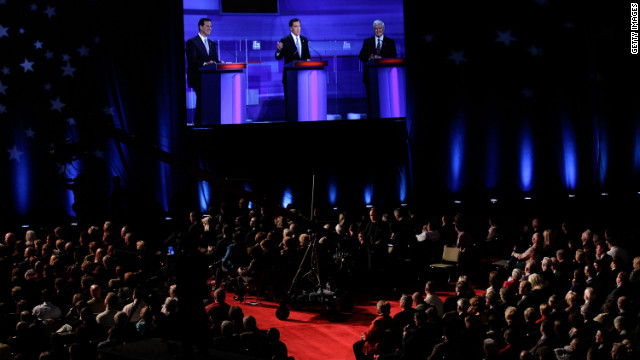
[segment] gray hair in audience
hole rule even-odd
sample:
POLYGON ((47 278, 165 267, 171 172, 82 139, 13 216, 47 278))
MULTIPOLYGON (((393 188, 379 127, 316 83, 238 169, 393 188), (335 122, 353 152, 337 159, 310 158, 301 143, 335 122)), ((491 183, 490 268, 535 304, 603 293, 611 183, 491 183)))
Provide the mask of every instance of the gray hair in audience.
POLYGON ((233 325, 232 321, 228 320, 224 320, 221 324, 221 331, 222 335, 227 336, 229 336, 233 335, 233 325))

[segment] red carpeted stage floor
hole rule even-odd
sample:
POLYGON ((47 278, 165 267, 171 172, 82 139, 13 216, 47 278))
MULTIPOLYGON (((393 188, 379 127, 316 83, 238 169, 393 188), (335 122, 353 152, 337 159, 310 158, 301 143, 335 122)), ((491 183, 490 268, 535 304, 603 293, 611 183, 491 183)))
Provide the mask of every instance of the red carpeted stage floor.
MULTIPOLYGON (((372 321, 376 316, 376 304, 378 300, 385 300, 391 303, 392 307, 391 316, 400 311, 398 294, 397 298, 384 297, 378 298, 374 295, 357 295, 353 297, 354 307, 350 313, 340 313, 338 321, 330 322, 327 318, 327 312, 326 307, 319 305, 300 311, 290 309, 290 316, 285 320, 278 320, 275 314, 278 304, 272 301, 264 300, 259 305, 240 304, 245 315, 252 315, 256 318, 258 326, 262 329, 273 327, 277 328, 281 334, 281 339, 288 347, 289 355, 295 357, 296 360, 314 360, 321 359, 344 360, 353 360, 354 356, 352 348, 353 343, 360 339, 361 334, 366 331, 372 321)), ((446 290, 452 290, 437 293, 443 299, 452 294, 455 284, 450 282, 446 290)), ((476 289, 476 293, 481 294, 482 289, 476 289)), ((239 304, 231 299, 229 304, 239 304)))

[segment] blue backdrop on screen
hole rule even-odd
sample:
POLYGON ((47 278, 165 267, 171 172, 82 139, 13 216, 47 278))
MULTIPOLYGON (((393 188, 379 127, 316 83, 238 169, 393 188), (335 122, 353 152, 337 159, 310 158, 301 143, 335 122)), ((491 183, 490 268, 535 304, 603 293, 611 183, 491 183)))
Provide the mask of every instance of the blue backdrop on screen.
MULTIPOLYGON (((401 0, 385 1, 380 0, 364 1, 360 0, 346 2, 338 0, 331 0, 320 2, 299 2, 284 0, 278 1, 278 13, 227 13, 222 11, 219 0, 184 0, 184 41, 195 36, 198 30, 197 21, 204 16, 212 19, 213 29, 209 39, 217 43, 220 60, 227 62, 247 62, 247 122, 283 121, 285 117, 284 96, 282 81, 283 63, 274 58, 277 40, 290 33, 288 23, 291 18, 300 18, 302 27, 301 34, 309 39, 309 46, 312 59, 328 60, 327 73, 327 113, 339 115, 344 120, 349 113, 367 113, 366 91, 363 82, 363 67, 358 57, 364 39, 373 36, 372 23, 378 18, 385 23, 385 35, 395 40, 399 58, 405 56, 403 4, 401 0)), ((186 88, 188 116, 188 123, 192 118, 196 100, 192 89, 186 88)))

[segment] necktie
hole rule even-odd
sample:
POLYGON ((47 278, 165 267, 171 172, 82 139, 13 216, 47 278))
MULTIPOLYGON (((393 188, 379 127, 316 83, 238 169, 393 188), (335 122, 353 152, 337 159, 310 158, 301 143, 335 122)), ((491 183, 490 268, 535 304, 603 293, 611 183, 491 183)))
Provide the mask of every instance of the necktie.
POLYGON ((204 41, 205 46, 208 56, 209 54, 209 48, 208 39, 205 38, 204 41))
POLYGON ((376 50, 377 55, 380 55, 381 45, 381 41, 378 37, 377 42, 378 40, 376 50))
POLYGON ((296 45, 299 57, 301 57, 301 50, 299 40, 297 36, 296 37, 296 45))

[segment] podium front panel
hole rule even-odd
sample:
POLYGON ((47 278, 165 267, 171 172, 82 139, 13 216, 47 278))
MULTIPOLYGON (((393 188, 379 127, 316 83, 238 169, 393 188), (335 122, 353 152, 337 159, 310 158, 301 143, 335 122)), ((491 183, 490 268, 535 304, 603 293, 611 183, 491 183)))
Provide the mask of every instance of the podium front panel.
POLYGON ((325 67, 327 61, 300 61, 285 65, 285 85, 286 121, 290 122, 303 121, 327 120, 327 77, 325 67))
POLYGON ((240 124, 245 122, 246 116, 246 88, 245 73, 231 73, 221 73, 220 86, 221 90, 220 99, 221 104, 220 113, 220 124, 240 124))
POLYGON ((240 124, 245 122, 246 116, 246 74, 244 70, 247 64, 216 64, 201 68, 202 94, 202 102, 201 124, 206 125, 229 124, 240 124))
POLYGON ((327 116, 326 83, 326 70, 303 70, 297 71, 298 93, 298 122, 307 121, 326 120, 327 116))
POLYGON ((406 67, 376 67, 378 79, 378 88, 379 104, 380 118, 393 118, 406 117, 406 106, 405 79, 406 67))
POLYGON ((383 59, 389 61, 377 63, 372 65, 367 65, 368 90, 369 118, 397 118, 406 117, 406 85, 405 81, 406 75, 406 70, 403 59, 383 59))

